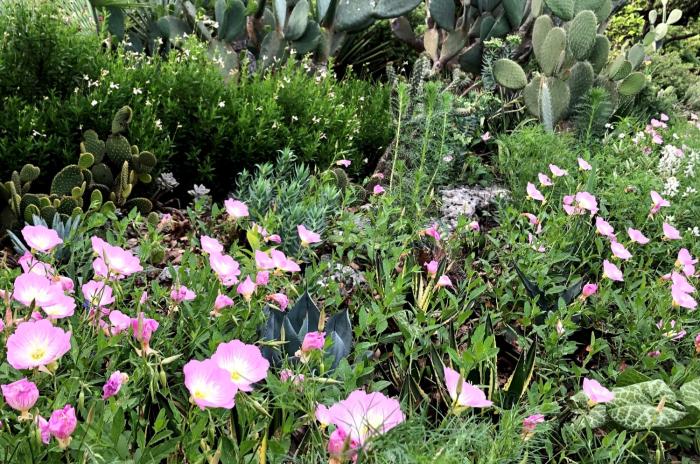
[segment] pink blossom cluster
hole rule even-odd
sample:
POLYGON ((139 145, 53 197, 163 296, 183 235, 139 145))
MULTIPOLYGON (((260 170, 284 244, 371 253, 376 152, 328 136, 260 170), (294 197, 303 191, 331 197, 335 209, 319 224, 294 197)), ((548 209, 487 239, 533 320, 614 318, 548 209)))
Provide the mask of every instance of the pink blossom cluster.
POLYGON ((239 340, 234 340, 229 342, 219 344, 211 358, 202 361, 191 359, 184 367, 185 385, 190 394, 192 402, 202 409, 209 408, 221 408, 232 409, 235 404, 235 396, 238 391, 249 392, 253 390, 253 384, 266 378, 270 363, 265 359, 257 346, 245 344, 239 340))

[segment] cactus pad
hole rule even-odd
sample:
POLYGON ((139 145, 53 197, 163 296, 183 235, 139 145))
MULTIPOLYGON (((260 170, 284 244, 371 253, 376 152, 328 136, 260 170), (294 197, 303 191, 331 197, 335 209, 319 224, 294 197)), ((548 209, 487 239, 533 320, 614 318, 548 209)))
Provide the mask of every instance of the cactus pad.
POLYGON ((508 59, 502 59, 495 62, 493 66, 493 71, 494 77, 498 84, 509 89, 518 90, 524 88, 527 84, 527 78, 524 71, 520 65, 513 61, 508 59))
POLYGON ((21 169, 19 176, 21 183, 26 183, 31 182, 35 180, 39 177, 40 172, 39 168, 33 165, 29 164, 25 164, 21 169))
POLYGON ((577 14, 570 24, 568 31, 569 48, 576 60, 581 61, 587 59, 595 42, 597 26, 596 17, 592 11, 584 10, 577 14))
POLYGON ((594 72, 591 64, 585 60, 577 63, 571 68, 571 75, 567 82, 570 92, 570 105, 571 109, 575 109, 575 108, 581 100, 589 91, 592 86, 594 79, 594 72))
POLYGON ((105 153, 105 142, 99 138, 98 134, 93 130, 86 130, 83 135, 83 141, 81 144, 81 152, 86 153, 91 153, 94 157, 95 161, 93 162, 97 163, 101 162, 104 157, 105 153))
POLYGON ((619 84, 618 89, 620 94, 624 96, 631 96, 635 95, 641 91, 645 87, 646 83, 645 77, 643 73, 639 72, 635 72, 630 74, 619 84))
POLYGON ((573 18, 574 14, 574 0, 545 0, 545 4, 552 12, 556 16, 561 19, 565 21, 569 21, 573 18))
POLYGON ((600 73, 606 64, 607 62, 610 49, 610 42, 604 35, 597 35, 596 37, 588 58, 593 67, 595 73, 600 73))
POLYGON ((127 131, 129 123, 131 122, 132 116, 132 109, 128 106, 124 106, 117 112, 113 119, 111 128, 112 136, 122 134, 127 131))
POLYGON ((83 175, 79 166, 75 165, 68 165, 61 170, 53 179, 51 185, 50 192, 52 195, 65 196, 70 196, 73 188, 76 187, 80 187, 84 181, 83 175))
POLYGON ((563 28, 555 27, 548 34, 542 46, 538 60, 542 71, 545 75, 550 76, 555 72, 561 62, 566 49, 566 33, 563 28))
POLYGON ((106 143, 106 153, 109 160, 118 166, 121 166, 123 162, 131 160, 132 152, 130 143, 123 135, 118 135, 114 136, 109 136, 106 143))

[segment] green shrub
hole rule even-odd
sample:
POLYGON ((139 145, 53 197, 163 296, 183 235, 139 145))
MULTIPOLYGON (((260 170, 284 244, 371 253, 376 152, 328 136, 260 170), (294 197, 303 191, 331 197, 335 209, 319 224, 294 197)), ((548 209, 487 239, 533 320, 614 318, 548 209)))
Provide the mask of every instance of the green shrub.
POLYGON ((4 178, 25 163, 32 163, 42 169, 41 185, 61 167, 75 159, 83 131, 89 129, 105 134, 112 114, 118 108, 129 104, 136 112, 128 134, 154 153, 163 169, 173 171, 183 193, 195 183, 209 185, 217 197, 233 190, 235 174, 260 163, 273 160, 281 147, 290 147, 301 161, 326 167, 336 159, 345 158, 353 160, 352 172, 360 172, 363 158, 376 159, 390 138, 390 117, 387 110, 388 94, 386 87, 351 79, 336 81, 329 72, 321 76, 311 75, 303 66, 291 63, 274 74, 241 75, 225 84, 217 68, 207 57, 205 47, 193 39, 184 51, 172 53, 166 58, 149 58, 118 51, 105 67, 89 73, 65 99, 55 94, 34 102, 16 96, 3 98, 4 111, 0 116, 0 177, 4 178))
POLYGON ((92 74, 99 70, 106 58, 100 51, 100 39, 93 34, 83 34, 76 28, 68 24, 48 2, 39 2, 33 0, 26 2, 8 2, 0 8, 0 95, 15 95, 31 101, 39 100, 48 95, 67 96, 75 87, 83 75, 92 74))

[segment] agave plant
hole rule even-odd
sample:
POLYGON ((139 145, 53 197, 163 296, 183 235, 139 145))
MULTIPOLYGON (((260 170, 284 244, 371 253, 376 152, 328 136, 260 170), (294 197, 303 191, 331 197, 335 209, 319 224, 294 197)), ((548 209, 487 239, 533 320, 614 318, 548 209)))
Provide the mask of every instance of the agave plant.
MULTIPOLYGON (((60 214, 56 212, 50 226, 44 218, 38 215, 33 216, 33 225, 40 225, 55 230, 58 235, 64 242, 55 248, 54 253, 55 258, 59 261, 65 261, 70 255, 70 246, 66 244, 74 239, 82 220, 81 216, 62 218, 60 214)), ((20 238, 11 231, 7 231, 7 235, 9 236, 15 250, 18 254, 23 255, 30 252, 20 238)))
POLYGON ((347 309, 333 315, 326 322, 322 318, 322 313, 311 299, 306 291, 289 312, 283 312, 269 306, 263 309, 267 319, 260 331, 263 340, 271 342, 281 342, 279 350, 270 346, 264 346, 262 350, 263 355, 272 365, 279 366, 285 358, 295 361, 299 359, 294 355, 301 347, 307 333, 318 331, 325 332, 326 338, 330 338, 331 344, 324 355, 333 357, 332 368, 336 368, 340 361, 350 354, 352 346, 352 328, 347 309))

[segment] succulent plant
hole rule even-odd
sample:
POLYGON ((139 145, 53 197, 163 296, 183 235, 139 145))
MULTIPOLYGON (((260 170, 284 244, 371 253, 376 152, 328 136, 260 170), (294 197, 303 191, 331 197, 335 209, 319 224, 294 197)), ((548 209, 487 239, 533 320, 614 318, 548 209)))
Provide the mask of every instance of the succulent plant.
POLYGON ((542 122, 550 132, 558 121, 572 114, 594 86, 605 88, 616 108, 621 98, 634 96, 644 88, 647 82, 643 73, 634 71, 642 64, 645 51, 643 46, 638 44, 621 53, 609 64, 610 43, 604 35, 598 33, 599 25, 610 14, 609 0, 545 0, 545 6, 554 17, 547 14, 539 15, 533 24, 532 41, 534 56, 540 70, 527 82, 525 72, 519 64, 509 59, 503 59, 494 63, 494 76, 497 82, 504 87, 515 90, 523 89, 523 98, 528 111, 542 122))
POLYGON ((57 213, 62 221, 86 213, 100 212, 105 215, 113 214, 118 206, 135 207, 144 215, 152 209, 152 202, 146 198, 132 198, 131 194, 137 182, 148 183, 152 180, 151 173, 157 163, 155 156, 149 151, 139 151, 138 147, 130 144, 124 135, 132 118, 132 110, 127 106, 117 112, 112 123, 112 132, 105 143, 94 130, 84 132, 84 139, 80 145, 81 152, 77 164, 66 165, 53 177, 48 194, 31 193, 30 189, 33 181, 39 177, 40 169, 27 163, 19 172, 14 171, 9 182, 0 183, 0 202, 4 205, 0 212, 0 234, 24 222, 33 223, 36 216, 50 224, 57 213))
POLYGON ((465 71, 477 74, 481 74, 484 44, 488 39, 503 38, 517 31, 527 17, 527 2, 519 0, 481 0, 469 2, 456 2, 452 0, 426 0, 428 15, 426 22, 428 28, 421 39, 416 36, 409 21, 403 16, 392 20, 392 30, 397 37, 424 50, 431 59, 433 71, 445 69, 449 65, 460 66, 465 71))
POLYGON ((301 348, 304 338, 307 333, 318 331, 325 332, 325 336, 331 340, 331 344, 325 354, 333 357, 332 369, 336 367, 342 359, 350 354, 352 346, 352 328, 347 310, 336 313, 326 321, 322 320, 323 315, 306 291, 288 312, 283 312, 269 306, 264 308, 267 321, 260 331, 262 339, 268 341, 279 341, 283 342, 278 350, 270 346, 264 346, 262 350, 263 355, 272 365, 279 366, 286 357, 295 360, 295 353, 301 348))

